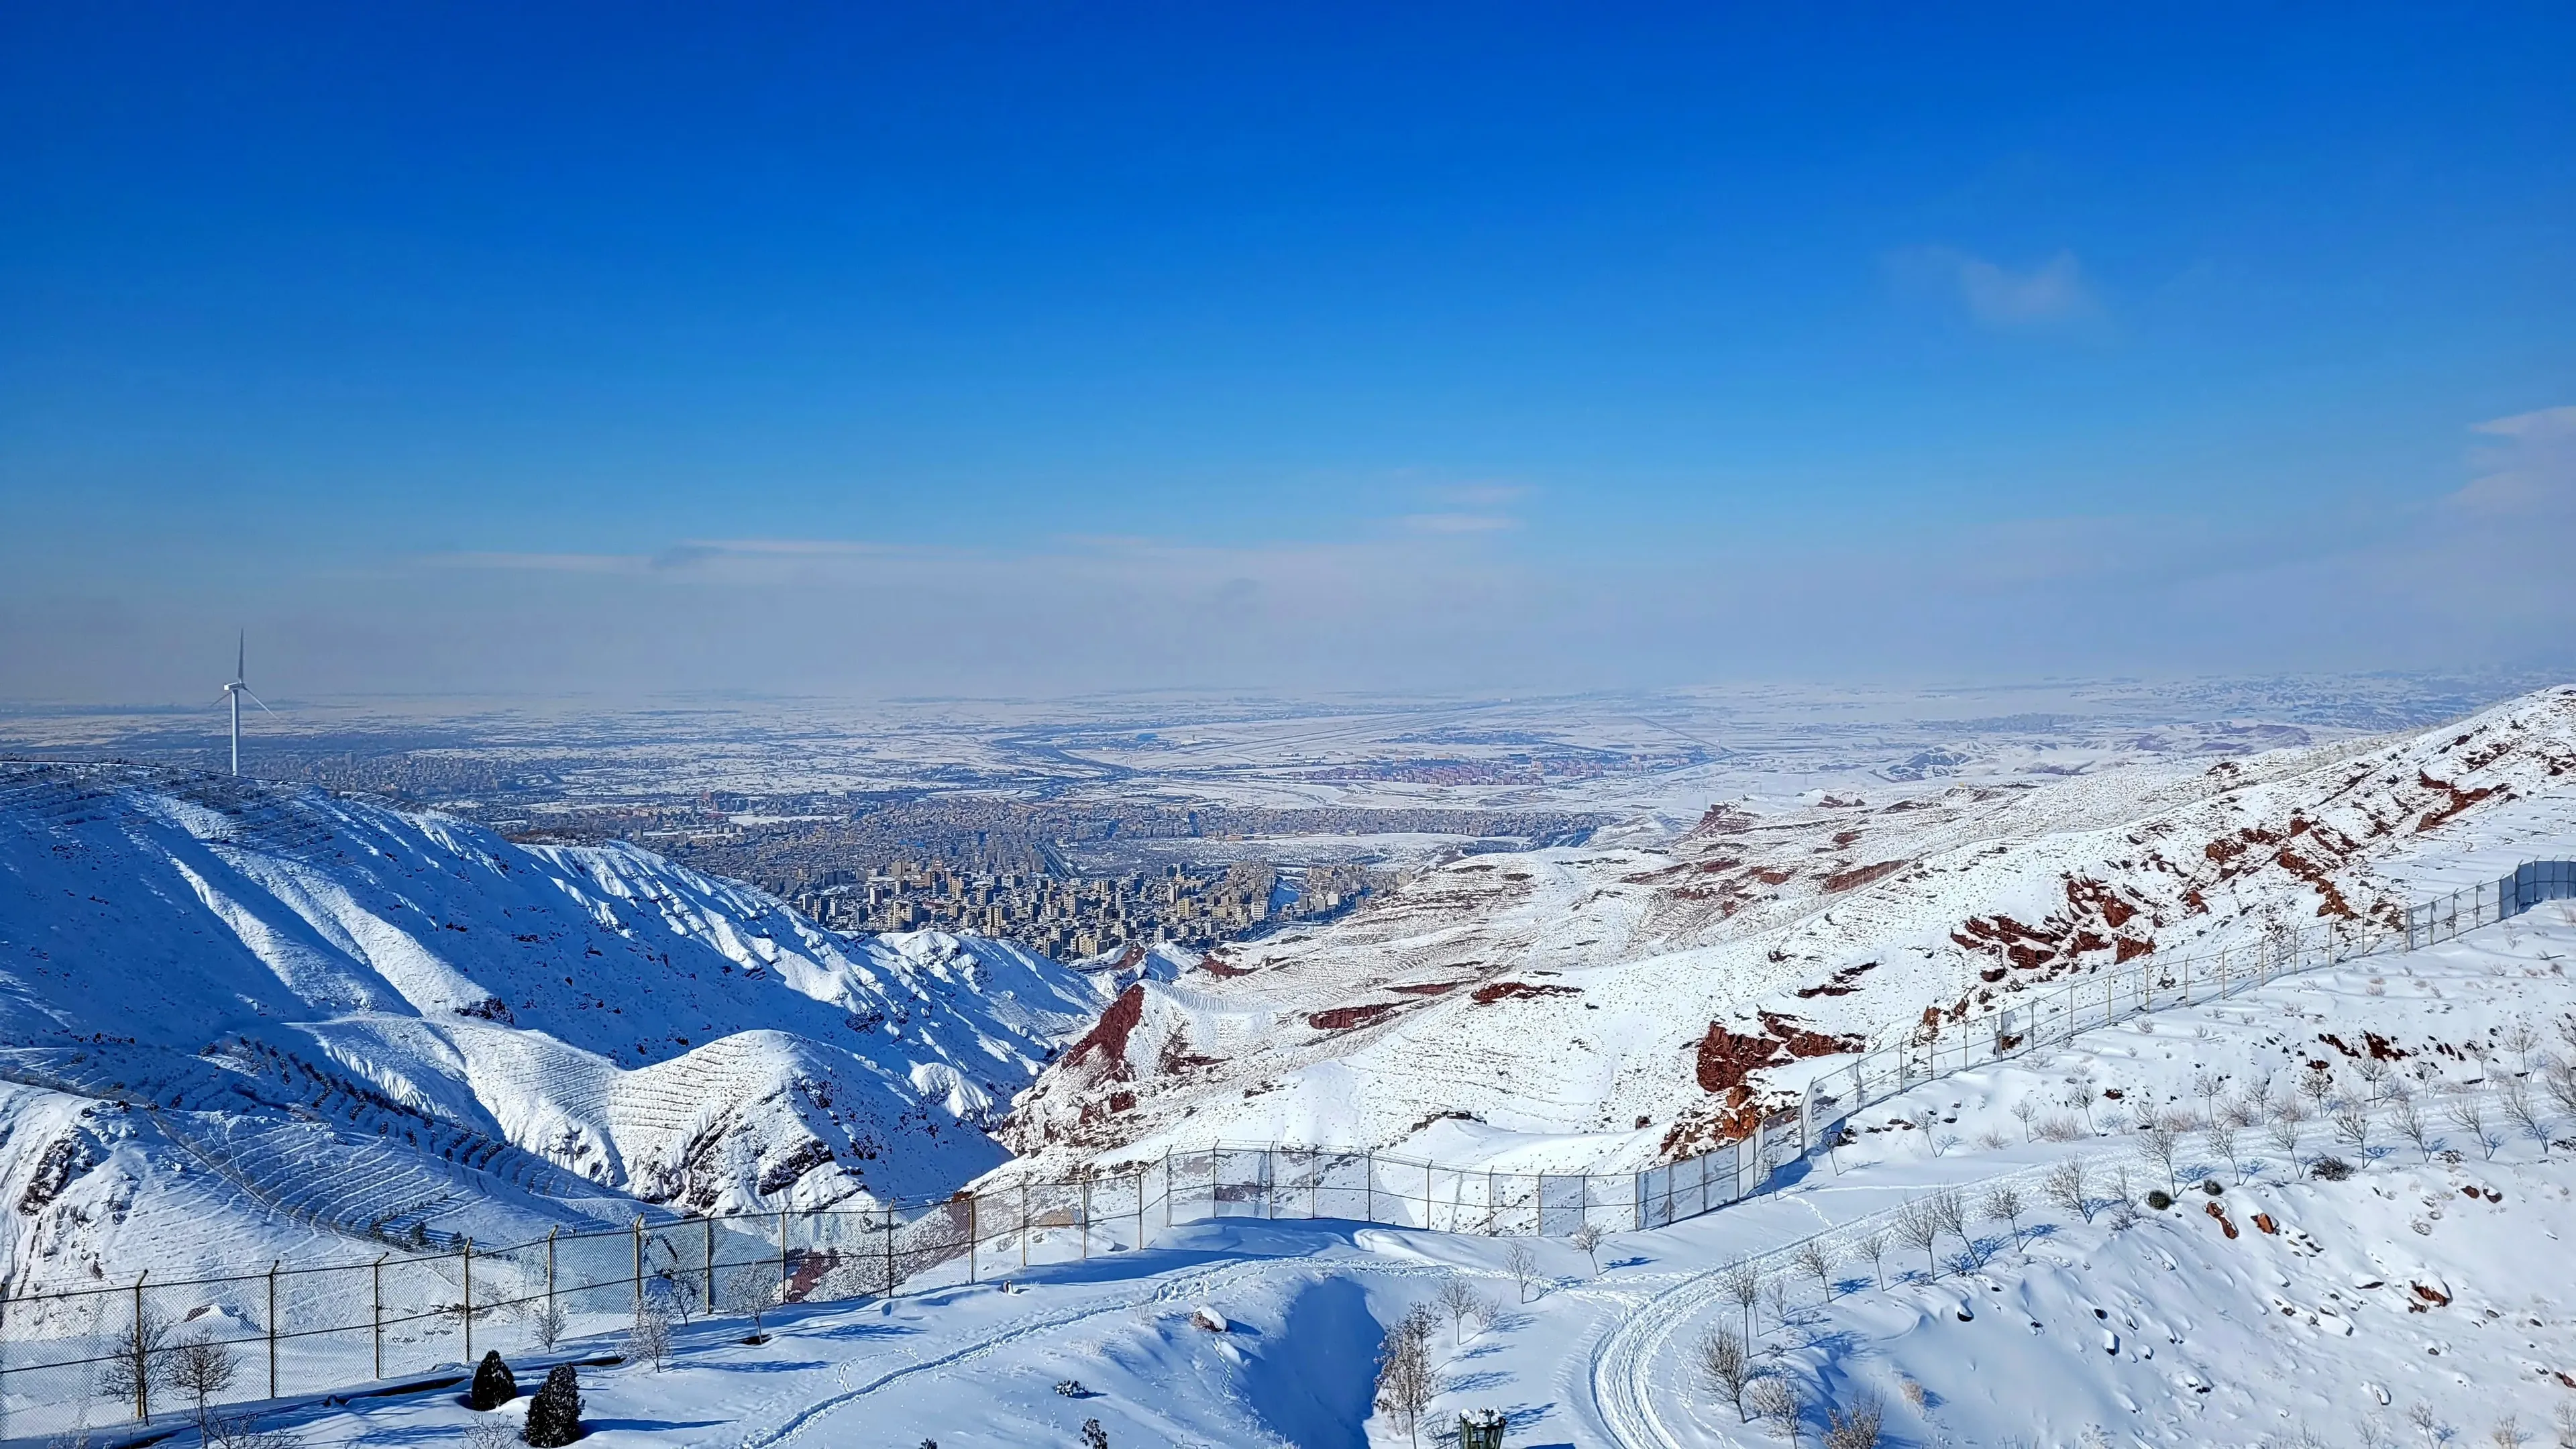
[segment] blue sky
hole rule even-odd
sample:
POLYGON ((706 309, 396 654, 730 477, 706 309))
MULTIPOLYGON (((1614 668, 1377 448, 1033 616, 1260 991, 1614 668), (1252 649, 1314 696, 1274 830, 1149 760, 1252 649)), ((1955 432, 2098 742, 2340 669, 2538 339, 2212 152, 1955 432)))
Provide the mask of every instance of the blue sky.
POLYGON ((2183 10, 2118 20, 2048 8, 1725 8, 917 7, 30 7, 0 21, 0 698, 182 699, 236 622, 308 696, 392 688, 1034 692, 1141 686, 1568 688, 1768 676, 2105 674, 2528 661, 2564 647, 2576 586, 2550 536, 2576 504, 2576 11, 2540 6, 2183 10))

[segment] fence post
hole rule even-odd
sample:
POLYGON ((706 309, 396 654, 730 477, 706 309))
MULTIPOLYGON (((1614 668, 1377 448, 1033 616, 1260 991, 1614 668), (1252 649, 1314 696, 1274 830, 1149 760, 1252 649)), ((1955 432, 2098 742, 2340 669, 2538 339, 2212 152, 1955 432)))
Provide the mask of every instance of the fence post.
POLYGON ((1171 1153, 1168 1146, 1163 1158, 1163 1168, 1165 1185, 1166 1227, 1168 1232, 1172 1225, 1173 1201, 1176 1191, 1170 1169, 1171 1153))
POLYGON ((890 1298, 894 1296, 897 1282, 894 1243, 896 1224, 893 1205, 889 1202, 882 1207, 884 1218, 883 1238, 885 1263, 885 1283, 884 1296, 890 1298))
POLYGON ((1433 1187, 1433 1165, 1427 1158, 1423 1164, 1424 1196, 1424 1209, 1421 1225, 1424 1230, 1430 1230, 1432 1225, 1433 1187))
POLYGON ((1087 1167, 1080 1179, 1080 1191, 1078 1237, 1078 1259, 1087 1262, 1091 1199, 1091 1177, 1087 1167))
POLYGON ((1374 1222, 1373 1149, 1364 1149, 1363 1160, 1364 1210, 1363 1221, 1374 1222))
POLYGON ((1145 1231, 1145 1190, 1147 1169, 1141 1165, 1136 1169, 1136 1210, 1136 1246, 1140 1251, 1146 1246, 1145 1231))
POLYGON ((780 1298, 784 1299, 784 1289, 789 1280, 788 1265, 788 1210, 782 1207, 778 1214, 778 1259, 780 1298))
POLYGON ((701 1214, 704 1243, 704 1281, 703 1308, 706 1316, 713 1316, 716 1310, 714 1298, 715 1281, 714 1276, 714 1222, 712 1214, 701 1214))
POLYGON ((139 1274, 133 1289, 133 1343, 137 1420, 148 1424, 150 1415, 149 1396, 150 1365, 145 1329, 144 1283, 149 1274, 146 1270, 139 1274))
POLYGON ((463 1309, 462 1318, 465 1362, 470 1366, 473 1362, 472 1347, 473 1303, 471 1271, 473 1250, 470 1237, 460 1237, 461 1244, 463 1309))
POLYGON ((372 1266, 372 1310, 371 1323, 373 1366, 373 1377, 380 1381, 384 1378, 382 1358, 383 1352, 383 1305, 382 1268, 390 1253, 381 1254, 372 1266))
POLYGON ((632 1270, 631 1293, 635 1317, 640 1321, 643 1309, 643 1264, 645 1219, 639 1212, 633 1219, 631 1230, 632 1244, 632 1270))
POLYGON ((1019 1233, 1020 1263, 1023 1269, 1027 1268, 1029 1260, 1030 1226, 1029 1184, 1024 1180, 1020 1189, 1019 1233))
POLYGON ((277 1314, 277 1278, 281 1260, 274 1260, 267 1276, 266 1341, 268 1368, 268 1397, 273 1400, 278 1397, 278 1337, 277 1314))
POLYGON ((976 1281, 978 1256, 980 1244, 978 1213, 979 1195, 970 1191, 967 1196, 967 1223, 969 1284, 973 1285, 976 1281))

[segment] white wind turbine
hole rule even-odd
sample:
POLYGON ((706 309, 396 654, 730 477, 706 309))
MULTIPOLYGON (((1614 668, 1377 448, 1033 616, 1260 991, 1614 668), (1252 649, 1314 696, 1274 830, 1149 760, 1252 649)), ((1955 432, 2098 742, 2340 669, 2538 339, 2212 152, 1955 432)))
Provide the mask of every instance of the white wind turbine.
POLYGON ((223 686, 223 693, 230 706, 231 748, 231 773, 237 777, 240 772, 240 700, 245 694, 264 711, 275 714, 247 685, 245 677, 246 637, 237 634, 237 659, 235 679, 223 686))

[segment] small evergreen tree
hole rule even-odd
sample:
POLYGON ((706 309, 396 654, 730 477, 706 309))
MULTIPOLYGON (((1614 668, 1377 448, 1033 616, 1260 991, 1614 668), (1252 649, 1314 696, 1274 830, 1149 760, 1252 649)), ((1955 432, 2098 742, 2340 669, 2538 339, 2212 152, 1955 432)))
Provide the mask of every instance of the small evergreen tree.
POLYGON ((479 1411, 491 1410, 516 1398, 518 1392, 514 1374, 496 1351, 488 1351, 475 1371, 468 1399, 469 1407, 479 1411))
POLYGON ((552 1369, 529 1407, 523 1441, 534 1449, 560 1449, 575 1442, 581 1436, 580 1413, 582 1402, 575 1371, 571 1365, 559 1365, 552 1369))

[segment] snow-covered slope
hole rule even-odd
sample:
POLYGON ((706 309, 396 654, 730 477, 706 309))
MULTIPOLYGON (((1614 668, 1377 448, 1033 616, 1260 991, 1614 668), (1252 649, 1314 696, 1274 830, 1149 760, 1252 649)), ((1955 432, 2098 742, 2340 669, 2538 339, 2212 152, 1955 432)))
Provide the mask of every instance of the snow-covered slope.
POLYGON ((0 765, 0 1082, 9 1194, 11 1250, 158 1262, 243 1220, 291 1211, 342 1228, 417 1222, 486 1236, 634 1211, 635 1199, 691 1210, 942 1192, 1005 1158, 982 1128, 1101 1005, 1091 980, 1014 946, 933 932, 858 939, 820 930, 759 891, 705 877, 635 848, 520 847, 454 818, 410 815, 314 791, 144 768, 0 765), (123 1226, 185 1178, 213 1197, 139 1238, 123 1226))
MULTIPOLYGON (((2571 1039, 2550 1027, 2575 1005, 2576 903, 2556 902, 2443 946, 2283 980, 2222 1002, 2141 1017, 2062 1047, 1928 1085, 1862 1115, 1855 1142, 1769 1195, 1669 1229, 1613 1236, 1593 1259, 1565 1240, 1500 1239, 1241 1216, 1177 1230, 1156 1249, 1092 1254, 969 1287, 951 1262, 887 1302, 799 1307, 769 1320, 772 1341, 748 1345, 739 1320, 695 1324, 666 1372, 640 1361, 582 1370, 594 1426, 647 1449, 936 1441, 947 1449, 1080 1443, 1082 1422, 1099 1420, 1111 1445, 1399 1446, 1443 1443, 1462 1410, 1503 1411, 1509 1444, 1597 1449, 1747 1449, 1790 1442, 1776 1423, 1744 1422, 1693 1362, 1703 1333, 1750 1328, 1753 1364, 1804 1399, 1796 1442, 1818 1443, 1826 1414, 1877 1396, 1891 1446, 2227 1446, 2549 1443, 2576 1393, 2576 1262, 2563 1249, 2576 1227, 2576 1122, 2552 1091, 2534 1089, 2543 1141, 2495 1111, 2510 1082, 2545 1084, 2571 1039), (2277 1114, 2223 1142, 2197 1126, 2181 1140, 2178 1207, 2142 1200, 2169 1182, 2134 1126, 2144 1116, 2298 1101, 2316 1060, 2329 1064, 2327 1102, 2360 1101, 2373 1128, 2363 1151, 2311 1114, 2279 1146, 2277 1114), (1491 1302, 1482 1316, 1439 1321, 1430 1346, 1436 1390, 1417 1439, 1372 1406, 1371 1373, 1387 1327, 1455 1281, 1491 1302), (1909 1204, 1957 1192, 1968 1237, 1944 1231, 1927 1255, 1897 1237, 1874 1259, 1862 1243, 1909 1204), (2399 1085, 2434 1122, 2423 1149, 2395 1132, 2399 1085), (2089 1169, 2076 1205, 2043 1186, 2073 1160, 2089 1169), (1760 1276, 1749 1310, 1728 1291, 1732 1268, 1749 1262, 1760 1276), (2002 1185, 2019 1189, 2015 1217, 1988 1211, 2002 1185), (2451 1119, 2483 1103, 2484 1138, 2451 1119), (2348 1177, 2311 1170, 2326 1153, 2342 1154, 2348 1177), (1822 1277, 1794 1251, 1811 1239, 1821 1249, 1822 1277), (1515 1248, 1533 1254, 1526 1282, 1510 1268, 1515 1248), (2089 1122, 2065 1095, 2089 1087, 2089 1122)), ((477 1418, 451 1393, 334 1401, 278 1416, 318 1449, 457 1437, 477 1418)))
POLYGON ((1926 1014, 2157 952, 2200 951, 2316 920, 2382 924, 2455 862, 2554 835, 2563 853, 2576 811, 2576 689, 2554 689, 2423 735, 2276 752, 2199 768, 2136 768, 2018 789, 1928 787, 1890 798, 1827 797, 1811 807, 1769 817, 1721 805, 1669 850, 1561 850, 1455 861, 1351 919, 1211 959, 1176 982, 1136 982, 1016 1108, 1006 1139, 1039 1161, 1220 1139, 1390 1147, 1460 1116, 1487 1127, 1481 1150, 1524 1166, 1625 1168, 1739 1135, 1784 1071, 1919 1028, 1926 1014))

